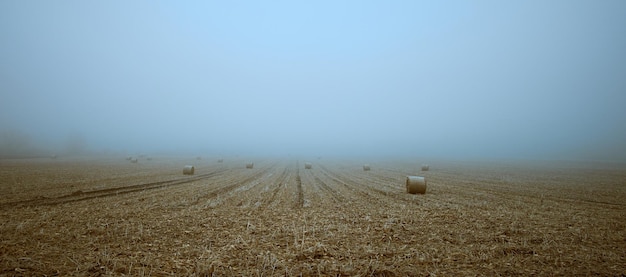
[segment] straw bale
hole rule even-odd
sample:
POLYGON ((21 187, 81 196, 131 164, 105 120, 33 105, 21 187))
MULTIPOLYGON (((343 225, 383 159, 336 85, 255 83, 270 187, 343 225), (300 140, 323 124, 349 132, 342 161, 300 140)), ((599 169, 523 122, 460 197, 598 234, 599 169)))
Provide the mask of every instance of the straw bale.
POLYGON ((191 165, 185 165, 183 169, 183 174, 186 175, 194 175, 195 169, 195 167, 191 165))
POLYGON ((413 194, 425 194, 427 185, 427 183, 424 177, 420 176, 407 176, 406 183, 406 188, 408 193, 413 194))

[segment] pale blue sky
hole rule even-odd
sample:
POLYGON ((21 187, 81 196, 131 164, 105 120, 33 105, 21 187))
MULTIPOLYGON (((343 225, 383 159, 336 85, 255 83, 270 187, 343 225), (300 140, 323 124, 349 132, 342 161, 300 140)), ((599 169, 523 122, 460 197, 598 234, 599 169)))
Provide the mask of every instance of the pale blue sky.
POLYGON ((626 1, 383 1, 215 1, 6 1, 0 2, 0 129, 23 131, 40 143, 60 144, 70 134, 81 134, 93 149, 140 151, 171 150, 250 153, 312 154, 349 153, 396 154, 457 157, 586 158, 626 158, 626 1))

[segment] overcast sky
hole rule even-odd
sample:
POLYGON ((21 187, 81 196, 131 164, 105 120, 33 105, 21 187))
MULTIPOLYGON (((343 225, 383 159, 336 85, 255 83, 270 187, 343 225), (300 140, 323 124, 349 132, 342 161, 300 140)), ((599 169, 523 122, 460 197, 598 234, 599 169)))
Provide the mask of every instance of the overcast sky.
POLYGON ((58 145, 71 136, 83 137, 90 149, 134 151, 201 151, 221 153, 294 154, 328 155, 334 153, 419 156, 540 158, 557 159, 626 159, 626 0, 583 1, 323 1, 125 1, 30 1, 0 0, 0 129, 26 133, 37 143, 58 145))

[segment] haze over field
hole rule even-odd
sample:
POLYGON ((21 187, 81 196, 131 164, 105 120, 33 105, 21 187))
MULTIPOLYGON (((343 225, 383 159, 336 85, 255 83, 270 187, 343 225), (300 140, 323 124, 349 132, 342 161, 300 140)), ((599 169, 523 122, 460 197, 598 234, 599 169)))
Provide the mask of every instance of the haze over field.
POLYGON ((314 1, 305 4, 288 1, 255 2, 155 1, 6 1, 0 2, 0 154, 16 154, 41 149, 48 151, 127 151, 131 152, 174 151, 224 154, 327 155, 335 154, 469 158, 595 159, 626 161, 626 1, 450 1, 431 3, 416 1, 314 1))

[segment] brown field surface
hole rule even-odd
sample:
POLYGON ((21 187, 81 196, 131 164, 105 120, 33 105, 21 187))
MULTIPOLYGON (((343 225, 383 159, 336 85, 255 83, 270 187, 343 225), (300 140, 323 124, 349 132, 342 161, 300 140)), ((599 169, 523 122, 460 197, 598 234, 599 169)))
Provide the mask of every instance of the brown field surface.
POLYGON ((305 160, 226 158, 222 164, 213 159, 158 157, 151 161, 142 159, 136 164, 117 158, 98 158, 0 160, 0 276, 100 275, 175 276, 357 276, 582 275, 624 276, 626 272, 626 166, 617 164, 568 162, 493 162, 312 160, 312 169, 304 169, 305 160), (426 195, 412 195, 405 192, 406 175, 424 175, 428 183, 426 195), (182 175, 184 164, 195 164, 195 175, 182 175), (420 172, 421 163, 430 163, 430 171, 420 172), (255 162, 253 170, 244 168, 247 161, 255 162), (363 171, 363 163, 371 164, 371 171, 363 171))

